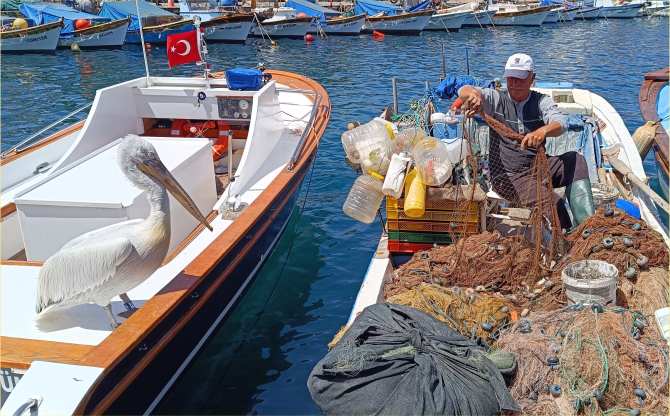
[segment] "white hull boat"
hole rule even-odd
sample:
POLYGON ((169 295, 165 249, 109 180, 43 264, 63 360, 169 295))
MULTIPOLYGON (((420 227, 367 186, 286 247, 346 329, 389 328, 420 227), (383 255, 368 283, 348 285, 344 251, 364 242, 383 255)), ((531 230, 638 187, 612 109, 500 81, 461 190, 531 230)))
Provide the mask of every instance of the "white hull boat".
POLYGON ((131 20, 128 18, 92 26, 86 29, 78 30, 72 32, 72 37, 60 38, 58 42, 58 48, 71 48, 74 43, 81 49, 107 48, 106 49, 120 48, 124 45, 127 32, 131 20))
POLYGON ((578 13, 578 9, 574 8, 576 9, 560 11, 559 14, 560 15, 559 20, 568 22, 569 21, 573 21, 578 13))
POLYGON ((492 17, 496 12, 492 10, 485 10, 481 11, 473 11, 471 15, 466 17, 462 26, 463 27, 474 27, 487 26, 492 24, 492 17))
POLYGON ((433 13, 432 11, 418 11, 420 12, 409 13, 390 16, 371 16, 367 18, 362 28, 362 32, 370 33, 376 31, 384 34, 405 35, 419 35, 429 22, 433 13))
POLYGON ((555 9, 550 11, 550 12, 545 18, 543 22, 543 24, 550 23, 557 23, 560 17, 559 11, 555 9))
POLYGON ((472 15, 472 12, 466 11, 458 12, 436 13, 432 15, 428 23, 424 29, 425 30, 441 31, 458 32, 462 26, 466 18, 472 15))
POLYGON ((595 20, 601 17, 601 12, 602 6, 598 6, 600 7, 588 8, 583 8, 579 9, 579 10, 576 17, 577 19, 588 20, 595 20))
POLYGON ((296 13, 295 9, 287 7, 279 7, 274 10, 274 16, 261 22, 260 25, 256 24, 251 31, 251 36, 260 37, 268 36, 271 38, 286 38, 299 39, 304 38, 310 29, 312 24, 316 19, 316 17, 296 17, 296 13))
POLYGON ((253 26, 253 15, 247 14, 240 14, 238 15, 230 15, 213 18, 200 24, 204 29, 204 37, 207 41, 237 44, 244 44, 253 26))
POLYGON ((329 36, 333 35, 338 36, 356 36, 360 34, 366 19, 366 14, 357 15, 345 18, 341 18, 329 19, 325 24, 318 21, 313 24, 308 32, 317 34, 322 32, 329 36))
POLYGON ((534 9, 525 10, 516 12, 502 12, 498 11, 493 17, 492 21, 495 26, 541 26, 546 18, 551 12, 551 6, 546 6, 546 8, 541 7, 534 9))
POLYGON ((62 26, 62 22, 55 22, 37 26, 11 31, 5 31, 0 34, 0 50, 4 53, 9 53, 52 52, 56 50, 58 43, 62 26))
POLYGON ((615 6, 603 6, 601 10, 601 16, 610 19, 617 19, 634 18, 642 7, 644 7, 644 4, 637 3, 639 4, 627 4, 615 6))

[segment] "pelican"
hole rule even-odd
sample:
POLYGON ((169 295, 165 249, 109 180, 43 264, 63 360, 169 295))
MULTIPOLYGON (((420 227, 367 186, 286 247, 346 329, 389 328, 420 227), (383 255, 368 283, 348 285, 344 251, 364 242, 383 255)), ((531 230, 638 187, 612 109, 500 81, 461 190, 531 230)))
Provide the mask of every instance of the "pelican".
POLYGON ((112 298, 118 295, 124 300, 127 309, 135 308, 125 293, 141 284, 159 268, 167 254, 171 236, 169 192, 183 205, 185 209, 211 231, 211 227, 188 195, 160 160, 154 146, 135 135, 127 135, 119 146, 117 159, 121 170, 131 183, 145 192, 150 205, 149 218, 126 221, 86 233, 72 240, 46 261, 39 272, 37 288, 36 309, 38 316, 55 307, 94 302, 105 309, 114 330, 119 325, 112 312, 110 302, 112 298))

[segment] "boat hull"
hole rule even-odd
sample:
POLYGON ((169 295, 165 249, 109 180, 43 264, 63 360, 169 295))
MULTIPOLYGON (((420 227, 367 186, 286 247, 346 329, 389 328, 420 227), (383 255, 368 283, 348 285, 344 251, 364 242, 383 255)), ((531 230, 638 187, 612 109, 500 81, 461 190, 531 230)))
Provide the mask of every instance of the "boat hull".
POLYGON ((566 21, 573 21, 578 13, 578 9, 572 9, 574 10, 562 11, 564 12, 559 12, 560 18, 559 16, 559 20, 566 21))
POLYGON ((424 30, 458 32, 462 26, 466 18, 470 16, 472 12, 457 12, 453 13, 436 14, 431 17, 428 23, 425 27, 424 30))
POLYGON ((634 18, 638 12, 644 5, 642 2, 637 4, 631 4, 623 5, 608 7, 603 7, 601 10, 601 15, 609 19, 615 19, 634 18))
POLYGON ((0 39, 0 48, 3 53, 26 53, 47 52, 51 52, 55 51, 59 40, 61 28, 60 26, 54 28, 41 33, 17 37, 7 38, 0 39))
POLYGON ((493 17, 493 24, 496 26, 523 26, 527 27, 534 26, 541 26, 547 16, 551 11, 546 11, 527 13, 521 12, 505 13, 499 17, 497 12, 493 17))
POLYGON ((579 10, 577 15, 576 17, 579 21, 579 19, 586 20, 595 20, 599 18, 601 18, 601 8, 603 7, 595 7, 597 8, 581 9, 579 10))
POLYGON ((380 17, 369 17, 362 26, 362 33, 371 33, 377 31, 384 34, 399 35, 419 35, 431 19, 432 12, 418 12, 401 15, 380 17))
MULTIPOLYGON (((156 335, 144 338, 143 345, 149 350, 164 336, 169 336, 170 330, 192 308, 199 306, 198 310, 109 407, 105 410, 104 414, 147 414, 157 407, 173 385, 177 384, 189 365, 197 356, 211 334, 227 320, 257 276, 277 244, 289 220, 296 203, 302 182, 315 155, 314 150, 307 163, 303 164, 299 172, 271 206, 279 210, 269 210, 260 217, 247 235, 203 280, 194 292, 202 294, 216 286, 209 299, 191 298, 190 305, 180 305, 155 328, 156 335), (232 264, 236 264, 232 270, 227 270, 232 264), (222 280, 220 284, 217 288, 216 283, 222 280)), ((97 402, 116 386, 143 358, 146 350, 135 349, 105 377, 91 397, 83 414, 90 414, 94 408, 93 404, 97 402)))
POLYGON ((655 166, 657 171, 660 187, 662 191, 663 195, 662 195, 666 200, 670 199, 669 181, 670 181, 667 168, 668 169, 667 165, 664 165, 659 153, 659 149, 654 148, 654 153, 655 166))
POLYGON ((256 37, 269 36, 271 39, 280 38, 301 39, 305 37, 312 24, 311 20, 301 21, 292 21, 295 19, 286 19, 286 22, 281 21, 279 22, 261 23, 262 28, 257 25, 252 29, 250 36, 256 37))
POLYGON ((559 19, 559 12, 557 11, 551 11, 545 18, 543 22, 543 24, 550 23, 557 23, 559 19))
POLYGON ((226 23, 204 28, 204 37, 206 41, 236 44, 244 44, 253 26, 252 20, 247 22, 238 22, 226 23))
POLYGON ((79 48, 84 49, 109 48, 121 48, 125 42, 129 21, 120 26, 108 30, 100 31, 96 33, 86 33, 76 34, 70 38, 60 38, 58 41, 58 48, 70 48, 73 43, 76 43, 79 48))
MULTIPOLYGON (((179 28, 156 32, 146 33, 146 31, 143 35, 145 43, 162 44, 166 43, 169 35, 191 31, 195 30, 195 25, 187 25, 179 28)), ((126 37, 126 42, 132 44, 142 44, 141 39, 139 31, 128 31, 126 37)))
POLYGON ((365 23, 365 15, 360 15, 347 18, 329 20, 326 25, 321 25, 321 29, 319 29, 320 22, 315 22, 309 29, 308 33, 318 34, 322 29, 324 33, 329 36, 333 35, 338 36, 356 36, 360 34, 364 23, 365 23))
POLYGON ((484 10, 486 11, 474 12, 465 18, 464 23, 463 21, 462 27, 476 27, 492 25, 491 24, 492 17, 495 13, 495 11, 488 11, 484 10))

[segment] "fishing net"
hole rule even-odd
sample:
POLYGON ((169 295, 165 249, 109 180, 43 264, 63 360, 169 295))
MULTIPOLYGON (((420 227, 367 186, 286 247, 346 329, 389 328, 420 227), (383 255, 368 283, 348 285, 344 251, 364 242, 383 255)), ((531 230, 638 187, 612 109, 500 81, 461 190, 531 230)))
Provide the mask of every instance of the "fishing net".
POLYGON ((509 388, 512 395, 527 414, 551 415, 594 414, 625 414, 632 409, 641 408, 644 414, 668 414, 668 344, 655 332, 638 312, 622 308, 596 313, 590 309, 565 308, 559 311, 532 315, 515 323, 504 331, 496 345, 515 355, 518 363, 517 373, 509 388))

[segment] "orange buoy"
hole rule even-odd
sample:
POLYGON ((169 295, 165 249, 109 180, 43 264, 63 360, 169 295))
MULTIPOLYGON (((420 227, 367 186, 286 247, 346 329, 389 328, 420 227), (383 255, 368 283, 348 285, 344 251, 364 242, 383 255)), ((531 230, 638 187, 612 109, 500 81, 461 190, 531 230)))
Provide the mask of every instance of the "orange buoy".
POLYGON ((312 42, 316 39, 310 34, 308 34, 305 36, 305 40, 308 42, 312 42))
POLYGON ((85 19, 78 19, 75 23, 76 29, 79 30, 85 29, 90 27, 90 23, 85 19))
POLYGON ((301 12, 297 14, 296 17, 307 17, 306 13, 302 12, 301 12))
POLYGON ((175 6, 174 1, 172 0, 168 0, 168 2, 167 7, 174 8, 175 6))
POLYGON ((385 37, 386 36, 382 33, 377 31, 373 31, 373 37, 379 39, 381 39, 385 37))
POLYGON ((147 50, 151 50, 151 44, 147 42, 146 44, 145 42, 145 49, 147 50))

